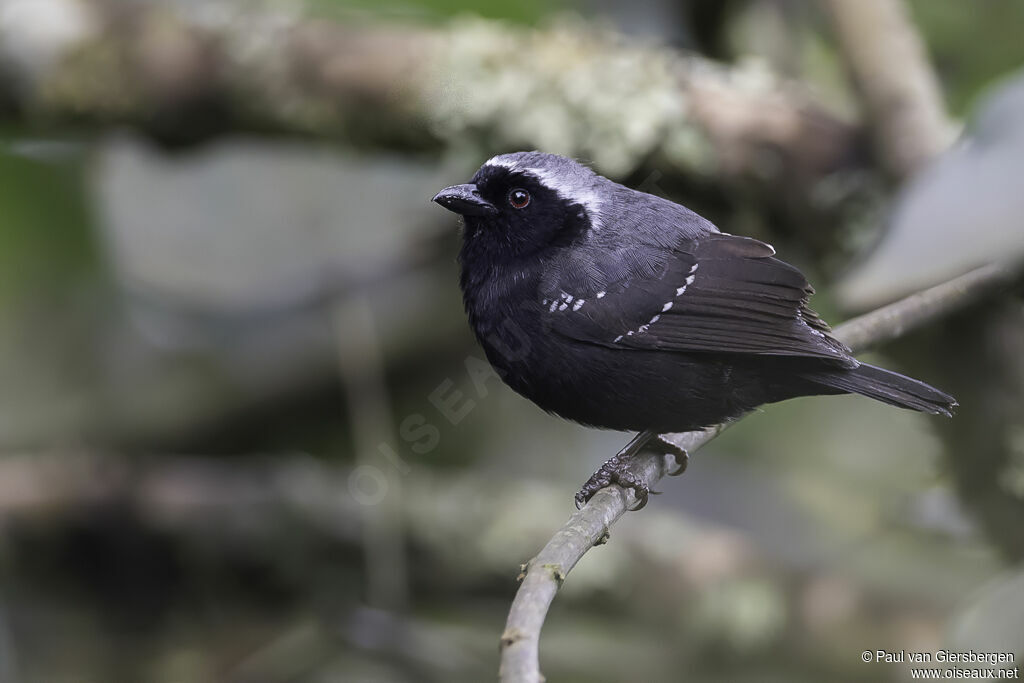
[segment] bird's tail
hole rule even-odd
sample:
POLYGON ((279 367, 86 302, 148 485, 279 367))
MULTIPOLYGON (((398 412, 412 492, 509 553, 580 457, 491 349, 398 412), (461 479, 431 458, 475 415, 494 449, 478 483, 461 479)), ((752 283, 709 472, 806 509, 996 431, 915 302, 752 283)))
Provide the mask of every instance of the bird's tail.
POLYGON ((892 405, 925 413, 952 416, 953 410, 958 404, 953 397, 925 383, 909 377, 877 367, 862 363, 859 367, 849 370, 817 372, 807 377, 814 382, 843 392, 859 394, 892 405))

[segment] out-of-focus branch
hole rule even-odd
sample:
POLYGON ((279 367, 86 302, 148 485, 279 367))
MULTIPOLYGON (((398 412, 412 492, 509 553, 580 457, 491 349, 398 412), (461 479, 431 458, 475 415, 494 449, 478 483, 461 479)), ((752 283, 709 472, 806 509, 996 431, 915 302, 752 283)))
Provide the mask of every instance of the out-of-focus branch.
POLYGON ((770 180, 814 178, 852 162, 858 132, 813 101, 797 84, 779 78, 761 64, 728 66, 694 55, 633 41, 580 20, 564 19, 536 30, 487 20, 460 20, 441 28, 379 26, 318 20, 295 12, 259 10, 241 3, 198 4, 192 9, 105 0, 0 0, 0 102, 9 101, 5 115, 42 127, 71 122, 93 128, 132 125, 168 142, 188 142, 227 132, 250 131, 326 136, 365 146, 384 145, 406 149, 460 149, 479 144, 493 150, 540 148, 586 158, 610 175, 624 175, 654 155, 687 172, 713 176, 746 174, 770 180))
POLYGON ((376 505, 362 505, 363 539, 367 601, 371 607, 399 609, 405 605, 408 595, 408 565, 404 545, 400 487, 402 474, 397 467, 379 468, 372 464, 380 443, 392 437, 394 432, 394 416, 386 383, 377 322, 366 296, 340 297, 334 304, 332 314, 337 344, 339 376, 346 395, 349 421, 360 469, 374 471, 379 480, 374 485, 384 487, 391 495, 383 495, 380 490, 373 491, 376 505))
POLYGON ((892 175, 901 180, 911 176, 945 149, 951 141, 953 128, 947 117, 939 84, 927 57, 921 38, 914 27, 901 0, 829 0, 828 4, 842 50, 856 85, 861 94, 878 157, 892 175))
POLYGON ((1007 288, 1016 281, 1018 269, 1003 265, 990 265, 978 268, 947 282, 927 289, 858 317, 838 327, 834 332, 841 340, 857 352, 868 350, 899 338, 908 332, 941 317, 950 315, 977 301, 1007 288))
MULTIPOLYGON (((632 495, 616 485, 599 491, 589 503, 572 515, 566 523, 524 568, 521 585, 513 602, 501 640, 501 659, 500 676, 502 683, 538 683, 543 680, 539 664, 539 644, 540 632, 555 594, 569 572, 590 548, 606 539, 613 524, 624 514, 632 500, 632 495)), ((1019 271, 1001 266, 986 266, 844 323, 835 329, 834 335, 857 352, 893 339, 915 328, 950 314, 1006 288, 1018 279, 1019 271)), ((656 451, 645 450, 635 458, 631 470, 652 488, 665 475, 664 456, 656 451)), ((705 431, 663 435, 668 440, 691 453, 711 440, 728 427, 728 422, 705 431)))

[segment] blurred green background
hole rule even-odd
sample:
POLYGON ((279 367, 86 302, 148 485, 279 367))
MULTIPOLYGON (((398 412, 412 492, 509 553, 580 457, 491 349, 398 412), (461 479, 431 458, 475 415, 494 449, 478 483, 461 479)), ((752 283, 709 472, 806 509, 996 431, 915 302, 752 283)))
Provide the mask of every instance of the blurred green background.
MULTIPOLYGON (((466 366, 483 357, 464 321, 457 284, 455 220, 428 200, 439 187, 464 181, 483 160, 514 145, 577 153, 622 182, 684 202, 731 232, 769 239, 818 286, 813 305, 833 323, 852 313, 867 285, 855 277, 899 229, 907 236, 869 278, 875 300, 902 294, 906 272, 933 263, 915 251, 915 239, 970 241, 995 256, 1024 242, 1015 196, 1024 160, 1020 138, 1023 3, 1007 0, 913 0, 907 4, 968 150, 938 161, 961 195, 887 177, 866 141, 859 107, 824 7, 796 0, 469 3, 458 0, 261 2, 0 0, 0 572, 0 681, 482 681, 495 677, 497 644, 519 569, 571 513, 573 492, 628 436, 590 430, 549 417, 495 381, 476 387, 466 366), (642 129, 679 59, 714 59, 729 87, 775 96, 796 84, 824 119, 821 154, 791 176, 774 156, 725 160, 721 141, 651 115, 665 136, 642 129), (302 56, 332 56, 332 66, 308 80, 355 89, 345 103, 295 100, 288 87, 258 91, 252 81, 307 85, 304 72, 282 72, 283 38, 350 30, 304 46, 302 56), (442 36, 433 101, 378 96, 393 59, 425 36, 442 36), (151 56, 113 46, 147 13, 161 79, 153 86, 98 79, 151 56), (211 73, 231 89, 231 108, 204 84, 184 107, 162 114, 163 92, 191 92, 188 79, 211 73), (973 218, 914 233, 940 195, 973 218), (467 415, 454 424, 437 405, 456 391, 467 415), (54 48, 75 33, 101 36, 68 53, 54 48), (558 44, 572 55, 570 72, 543 47, 558 44), (588 80, 586 62, 600 57, 606 79, 588 80), (451 94, 455 73, 475 96, 451 94)), ((574 571, 557 598, 542 639, 542 666, 550 681, 871 681, 908 679, 908 666, 861 663, 863 649, 1024 651, 1024 533, 1024 312, 1018 291, 907 337, 874 358, 956 393, 962 413, 947 422, 848 397, 797 400, 764 408, 693 457, 688 471, 640 514, 628 515, 574 571)), ((682 111, 695 112, 701 101, 691 92, 682 111)))

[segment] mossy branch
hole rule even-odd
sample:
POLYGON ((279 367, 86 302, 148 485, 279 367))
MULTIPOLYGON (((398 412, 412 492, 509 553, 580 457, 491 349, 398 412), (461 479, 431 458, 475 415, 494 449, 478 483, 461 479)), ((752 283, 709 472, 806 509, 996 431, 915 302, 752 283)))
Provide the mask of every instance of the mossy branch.
POLYGON ((59 129, 71 123, 88 130, 129 126, 169 144, 191 144, 219 135, 250 132, 323 137, 363 147, 459 153, 478 158, 482 152, 537 148, 586 159, 607 175, 622 177, 652 158, 664 167, 708 178, 741 177, 767 183, 813 180, 855 162, 860 132, 815 101, 805 88, 772 72, 763 61, 726 65, 699 56, 630 39, 579 18, 563 17, 541 28, 529 28, 483 19, 462 19, 437 28, 332 21, 284 9, 272 10, 218 3, 216 12, 201 2, 192 8, 98 0, 48 0, 43 17, 26 10, 11 13, 0 26, 0 117, 29 124, 36 130, 59 129))

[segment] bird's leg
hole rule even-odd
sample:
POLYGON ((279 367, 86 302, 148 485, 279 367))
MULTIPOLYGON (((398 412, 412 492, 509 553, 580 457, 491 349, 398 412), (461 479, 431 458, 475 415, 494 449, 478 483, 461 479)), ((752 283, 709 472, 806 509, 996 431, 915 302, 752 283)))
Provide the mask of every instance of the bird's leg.
POLYGON ((638 503, 634 510, 639 510, 646 506, 651 491, 645 482, 627 469, 634 457, 646 446, 656 444, 664 455, 672 455, 678 466, 671 474, 680 474, 685 470, 688 459, 686 451, 662 438, 656 432, 644 431, 638 434, 614 456, 605 462, 590 478, 577 493, 575 497, 577 508, 581 508, 599 490, 612 484, 616 484, 633 490, 638 503))

